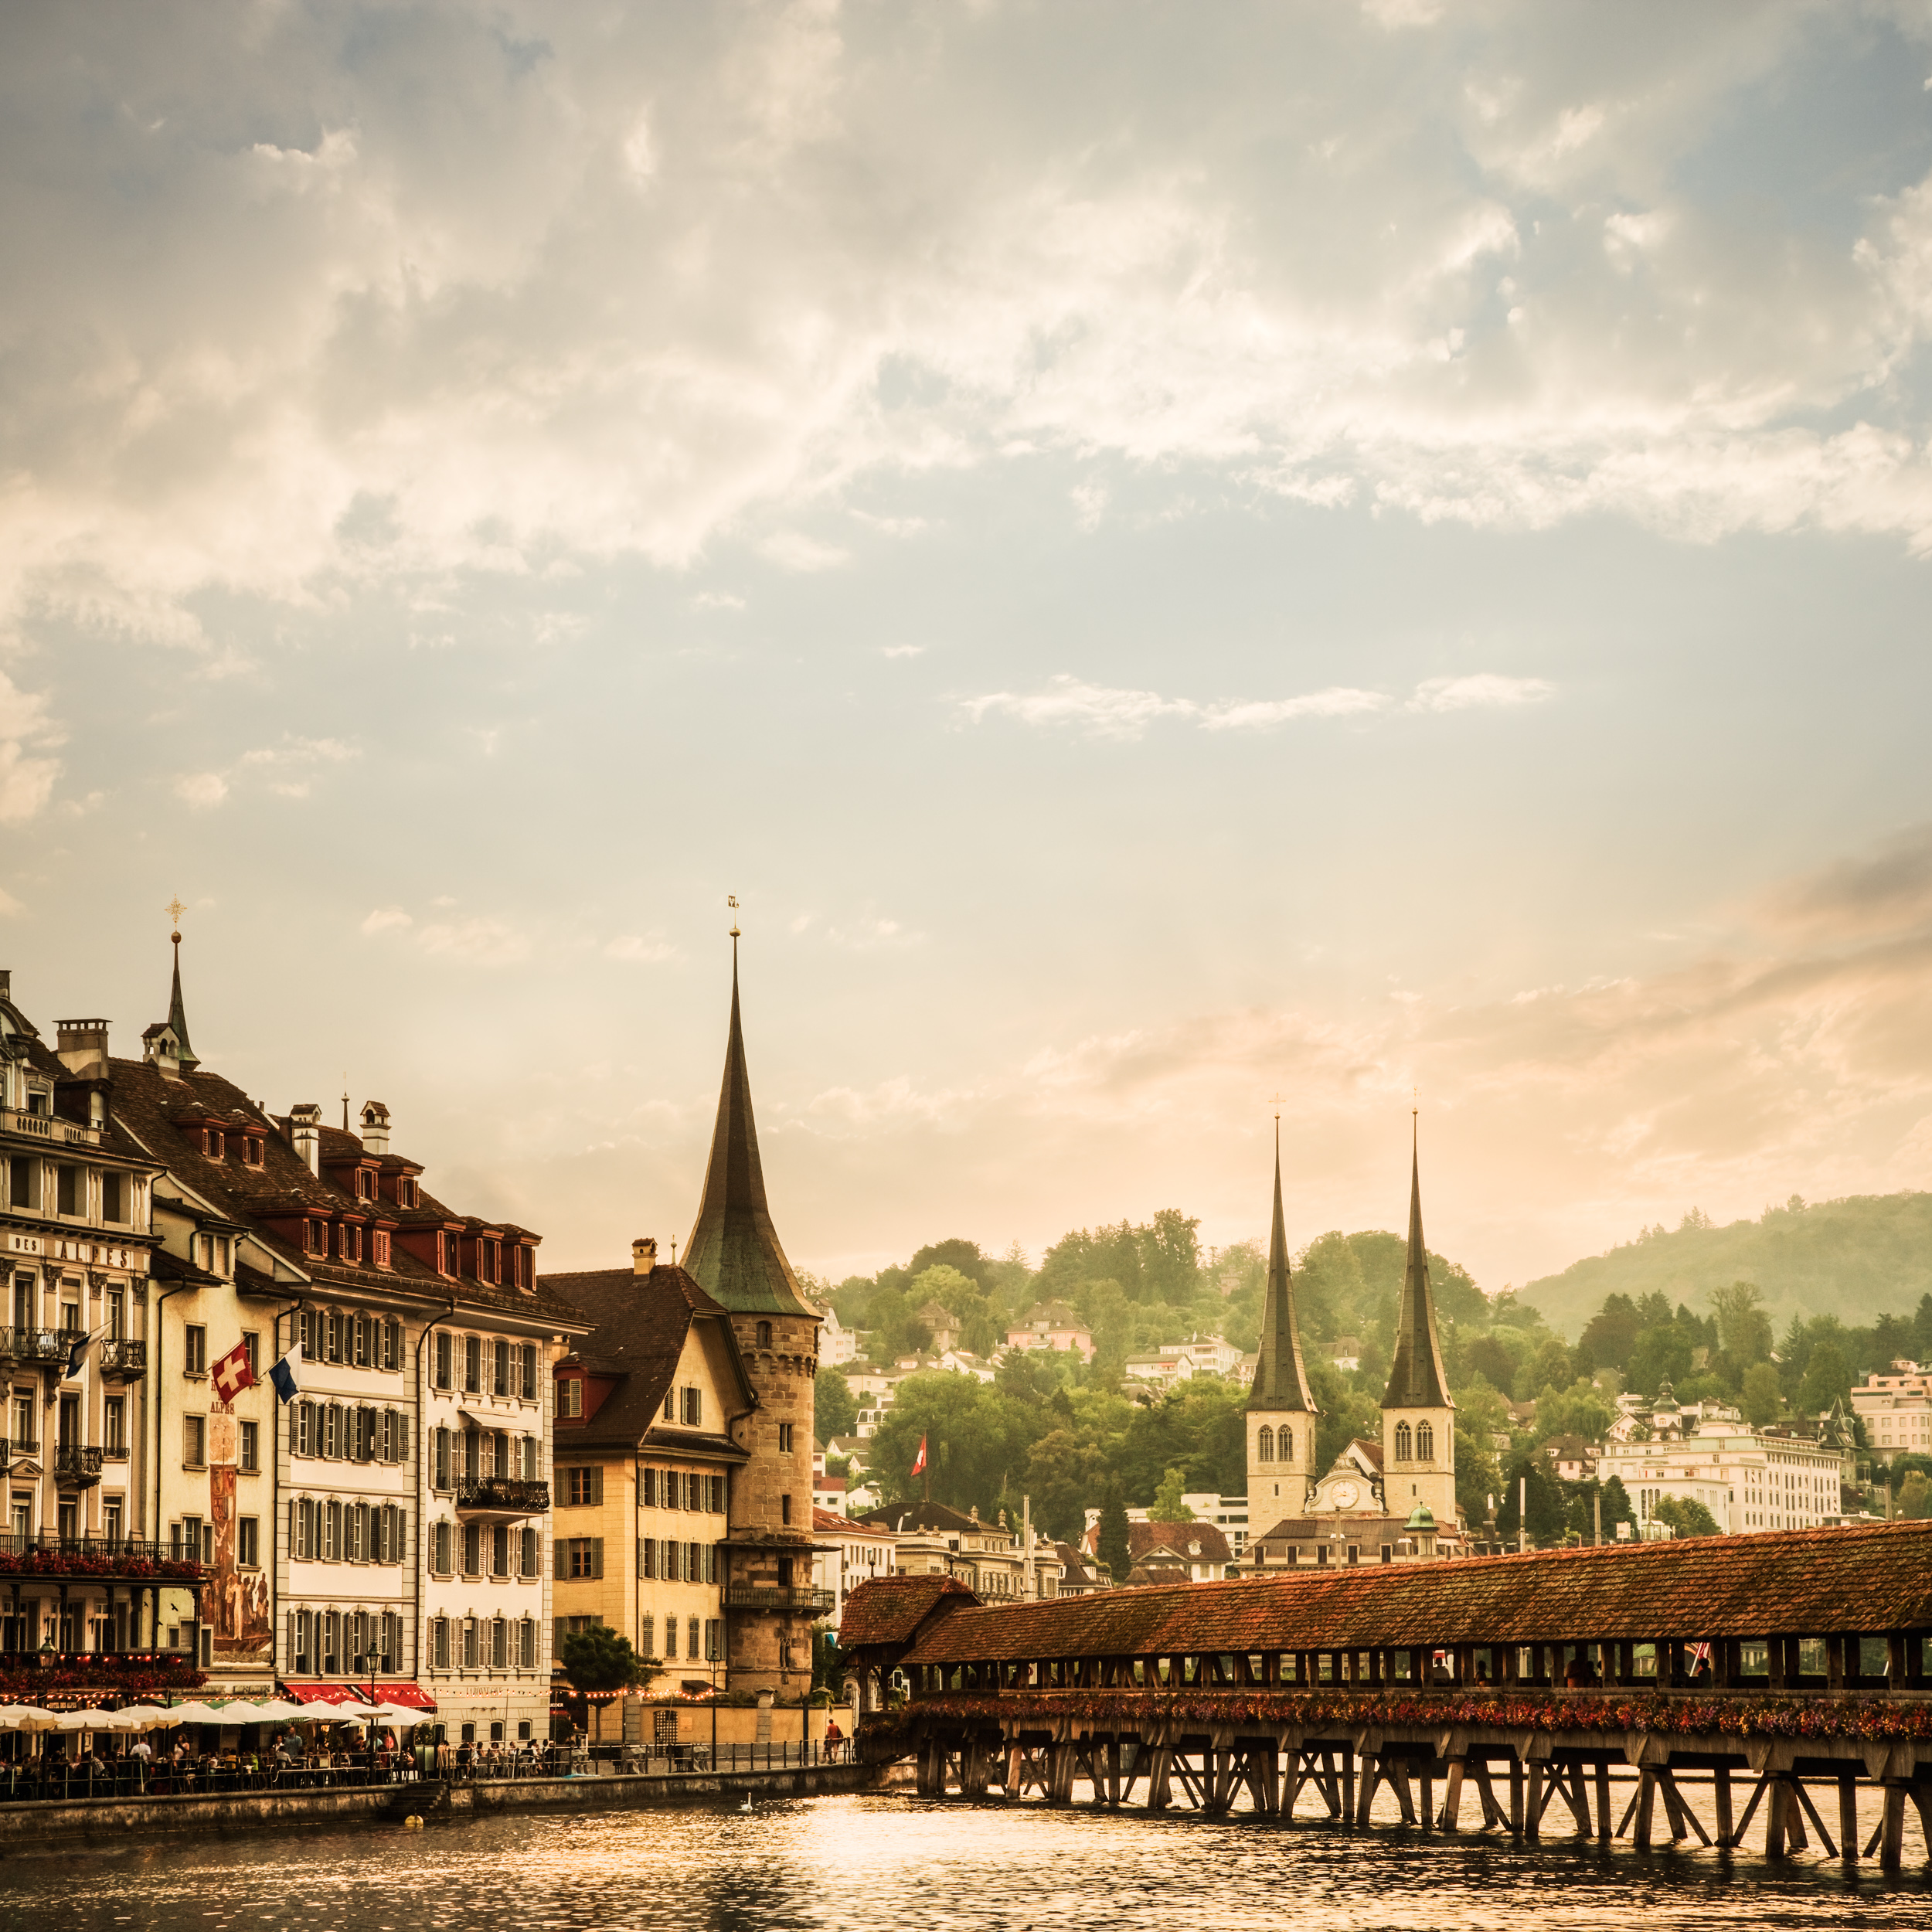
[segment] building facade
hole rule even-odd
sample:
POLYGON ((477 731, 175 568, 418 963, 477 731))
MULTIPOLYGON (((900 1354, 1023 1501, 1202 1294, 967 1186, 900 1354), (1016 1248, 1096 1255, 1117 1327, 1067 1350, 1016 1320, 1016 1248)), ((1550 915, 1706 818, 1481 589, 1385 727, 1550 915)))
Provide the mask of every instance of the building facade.
POLYGON ((1638 1536, 1665 1534, 1656 1505, 1666 1496, 1702 1505, 1723 1533, 1821 1528, 1842 1521, 1843 1447, 1835 1440, 1787 1430, 1755 1429, 1733 1417, 1700 1419, 1689 1431, 1658 1430, 1649 1440, 1609 1441, 1598 1452, 1597 1480, 1621 1479, 1635 1512, 1638 1536))
POLYGON ((896 1536, 874 1523, 855 1522, 840 1512, 815 1507, 814 1519, 814 1582, 821 1595, 829 1600, 828 1607, 821 1613, 821 1627, 835 1635, 840 1628, 845 1600, 861 1583, 895 1573, 896 1536))
POLYGON ((1894 1360, 1886 1373, 1872 1373, 1851 1392, 1852 1412, 1864 1425, 1870 1454, 1876 1461, 1888 1466, 1902 1454, 1932 1456, 1932 1370, 1910 1360, 1894 1360))

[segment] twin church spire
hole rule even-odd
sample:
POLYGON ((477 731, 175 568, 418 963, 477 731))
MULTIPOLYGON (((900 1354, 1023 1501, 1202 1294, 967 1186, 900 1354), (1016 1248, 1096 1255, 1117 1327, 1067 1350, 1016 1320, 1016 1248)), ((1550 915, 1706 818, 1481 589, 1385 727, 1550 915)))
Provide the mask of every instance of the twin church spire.
POLYGON ((1412 1140, 1412 1185, 1406 1259, 1389 1383, 1381 1405, 1385 1410, 1452 1407, 1439 1341, 1420 1204, 1419 1148, 1412 1140))
POLYGON ((1279 1118, 1277 1115, 1273 1209, 1269 1257, 1258 1357, 1248 1408, 1252 1410, 1318 1412, 1310 1393, 1301 1346, 1285 1233, 1281 1169, 1279 1118))

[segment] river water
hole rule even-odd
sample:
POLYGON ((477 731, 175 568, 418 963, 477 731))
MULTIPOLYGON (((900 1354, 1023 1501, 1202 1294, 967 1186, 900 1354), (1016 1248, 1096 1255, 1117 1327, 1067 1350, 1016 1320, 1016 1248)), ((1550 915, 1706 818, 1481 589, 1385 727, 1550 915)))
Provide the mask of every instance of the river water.
MULTIPOLYGON (((1736 1927, 1923 1927, 1932 1922, 1932 1887, 1918 1871, 1887 1880, 1869 1864, 1852 1874, 1817 1854, 1774 1868, 1750 1855, 1582 1846, 1563 1838, 1521 1849, 1489 1838, 1260 1824, 1252 1819, 987 1802, 846 1796, 764 1803, 746 1817, 729 1808, 495 1818, 408 1832, 388 1824, 184 1843, 131 1841, 124 1849, 20 1856, 0 1866, 0 1926, 207 1932, 230 1927, 301 1932, 549 1932, 549 1928, 739 1932, 909 1927, 921 1932, 1119 1928, 1255 1932, 1255 1928, 1566 1928, 1736 1927)), ((1917 1862, 1917 1832, 1908 1827, 1906 1856, 1917 1862)))

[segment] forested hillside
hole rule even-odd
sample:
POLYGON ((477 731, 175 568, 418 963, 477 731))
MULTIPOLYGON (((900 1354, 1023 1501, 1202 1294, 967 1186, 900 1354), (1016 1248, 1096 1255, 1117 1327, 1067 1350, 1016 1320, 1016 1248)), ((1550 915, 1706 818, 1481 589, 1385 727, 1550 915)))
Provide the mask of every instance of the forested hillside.
POLYGON ((1807 1204, 1797 1197, 1755 1219, 1716 1226, 1694 1209, 1676 1230, 1648 1229, 1634 1241, 1528 1284, 1518 1297, 1572 1340, 1612 1294, 1638 1302, 1654 1294, 1699 1311, 1709 1308, 1712 1292, 1741 1279, 1756 1284, 1766 1314, 1781 1335, 1794 1317, 1835 1316, 1849 1325, 1867 1325, 1879 1315, 1910 1315, 1932 1287, 1932 1193, 1910 1192, 1807 1204))

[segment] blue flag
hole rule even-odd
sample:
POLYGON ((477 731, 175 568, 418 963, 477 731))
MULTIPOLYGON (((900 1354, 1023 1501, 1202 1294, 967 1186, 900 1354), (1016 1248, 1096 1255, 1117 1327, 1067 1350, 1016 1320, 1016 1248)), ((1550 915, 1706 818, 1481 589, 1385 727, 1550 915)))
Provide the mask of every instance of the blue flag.
POLYGON ((66 1378, 73 1379, 80 1377, 87 1350, 92 1339, 91 1336, 83 1334, 76 1336, 70 1346, 65 1371, 66 1378))
POLYGON ((281 1402, 285 1403, 294 1399, 298 1392, 298 1373, 302 1364, 302 1351, 299 1340, 284 1355, 273 1364, 269 1371, 269 1379, 275 1389, 281 1402))

